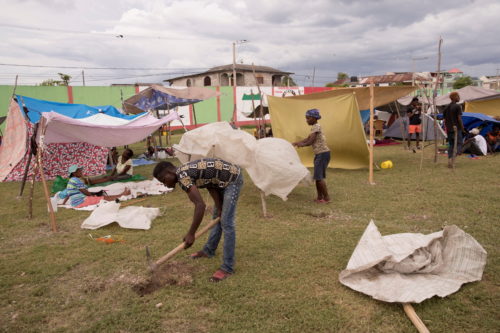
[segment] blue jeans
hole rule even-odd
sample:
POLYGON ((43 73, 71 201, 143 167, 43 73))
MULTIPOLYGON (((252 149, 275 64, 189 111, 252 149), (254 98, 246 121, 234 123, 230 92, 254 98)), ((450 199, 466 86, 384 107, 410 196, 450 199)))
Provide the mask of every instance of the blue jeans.
POLYGON ((449 143, 448 152, 448 158, 452 158, 456 156, 461 153, 462 149, 463 139, 462 133, 461 131, 457 131, 457 150, 456 152, 452 151, 454 150, 455 132, 454 131, 450 131, 447 133, 448 137, 448 145, 449 143))
MULTIPOLYGON (((228 185, 225 189, 221 190, 221 194, 223 199, 221 219, 219 223, 213 227, 206 243, 203 248, 203 252, 210 257, 213 257, 220 241, 222 234, 224 234, 223 255, 223 262, 220 268, 224 271, 230 273, 234 273, 234 264, 236 237, 235 230, 235 216, 237 203, 240 191, 243 185, 243 176, 241 172, 237 179, 228 185)), ((216 207, 214 207, 213 218, 218 217, 218 212, 216 207)))

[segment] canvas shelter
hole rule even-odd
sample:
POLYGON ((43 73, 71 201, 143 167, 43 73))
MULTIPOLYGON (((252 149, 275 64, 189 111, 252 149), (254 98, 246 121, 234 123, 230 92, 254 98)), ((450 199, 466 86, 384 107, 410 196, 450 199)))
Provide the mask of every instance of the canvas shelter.
MULTIPOLYGON (((354 93, 356 98, 359 110, 370 110, 370 92, 369 87, 356 87, 354 88, 342 88, 310 94, 286 97, 287 99, 300 100, 314 100, 347 94, 351 94, 354 93)), ((374 88, 374 108, 387 104, 394 101, 403 96, 405 96, 417 89, 417 87, 411 86, 402 86, 380 87, 375 86, 374 88)))
MULTIPOLYGON (((312 108, 318 108, 321 112, 322 119, 319 121, 326 136, 328 146, 335 157, 331 159, 329 167, 333 168, 356 169, 368 167, 369 161, 369 152, 357 102, 353 93, 317 99, 293 99, 268 96, 272 122, 273 136, 292 142, 296 142, 308 136, 310 131, 304 117, 305 111, 312 108)), ((312 167, 314 155, 311 147, 299 148, 298 153, 303 164, 307 167, 312 167)))
POLYGON ((479 113, 495 117, 500 117, 500 93, 476 99, 465 102, 465 112, 472 113, 479 113))
POLYGON ((151 110, 169 110, 179 106, 183 106, 193 104, 220 95, 220 93, 208 88, 198 87, 191 87, 180 89, 169 88, 159 85, 151 85, 150 87, 127 99, 123 103, 124 112, 131 114, 136 114, 151 110))
POLYGON ((500 121, 497 120, 487 115, 480 113, 476 113, 464 112, 462 116, 462 120, 464 125, 464 128, 468 131, 474 128, 480 128, 480 134, 484 136, 490 131, 492 130, 495 125, 500 127, 500 121))
MULTIPOLYGON (((304 118, 305 111, 312 108, 319 108, 323 119, 319 121, 326 136, 328 145, 332 152, 332 157, 329 167, 333 168, 356 169, 369 167, 369 151, 361 117, 361 114, 369 115, 366 110, 370 108, 370 95, 369 86, 359 88, 343 88, 311 94, 287 97, 283 98, 268 96, 268 100, 272 121, 273 135, 291 142, 295 142, 308 136, 310 129, 304 118)), ((374 87, 374 107, 386 104, 393 101, 402 96, 409 94, 416 87, 374 87)), ((313 166, 313 153, 310 147, 297 149, 303 164, 309 167, 313 166)))
MULTIPOLYGON (((434 133, 434 124, 435 120, 430 116, 426 114, 422 114, 422 135, 420 135, 419 140, 429 141, 434 140, 444 140, 447 136, 439 124, 438 123, 437 130, 437 139, 434 133)), ((409 128, 408 123, 408 117, 399 117, 393 122, 391 126, 384 131, 383 136, 387 137, 399 139, 405 139, 410 137, 408 132, 409 128)))
MULTIPOLYGON (((485 98, 491 97, 499 94, 499 92, 494 90, 473 86, 467 86, 455 91, 459 93, 460 99, 459 103, 462 103, 480 99, 485 98)), ((449 97, 450 93, 440 96, 436 98, 436 106, 442 106, 452 103, 449 97)), ((499 98, 500 96, 495 97, 499 98)))
POLYGON ((158 119, 147 113, 132 115, 124 115, 112 106, 102 106, 94 107, 81 104, 68 104, 45 101, 17 95, 15 99, 11 99, 7 121, 4 141, 0 149, 0 181, 13 181, 22 180, 26 165, 28 165, 28 177, 33 171, 33 163, 28 163, 31 155, 31 147, 30 140, 38 126, 36 142, 43 147, 43 157, 44 171, 47 178, 51 179, 58 175, 67 176, 67 170, 70 165, 77 164, 85 168, 85 174, 91 176, 104 173, 109 147, 130 144, 142 140, 163 124, 178 118, 176 113, 162 119, 158 119))

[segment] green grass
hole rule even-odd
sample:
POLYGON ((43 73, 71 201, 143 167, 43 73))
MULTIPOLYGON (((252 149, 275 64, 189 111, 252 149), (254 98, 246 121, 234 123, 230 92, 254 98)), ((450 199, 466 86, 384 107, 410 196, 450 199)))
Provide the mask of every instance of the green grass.
MULTIPOLYGON (((139 204, 161 208, 162 215, 153 221, 151 231, 123 230, 115 224, 95 231, 79 229, 89 212, 59 210, 57 218, 60 231, 52 234, 40 182, 35 186, 34 219, 27 219, 27 191, 23 198, 16 199, 20 183, 0 183, 0 331, 5 332, 366 332, 416 332, 399 304, 383 303, 341 285, 338 279, 368 222, 374 219, 382 234, 405 232, 431 233, 454 223, 477 239, 488 252, 488 260, 482 281, 463 286, 458 292, 443 299, 436 297, 413 306, 431 332, 497 332, 500 326, 499 297, 499 252, 497 244, 499 220, 500 156, 493 156, 475 160, 460 156, 455 172, 446 168, 446 157, 440 155, 437 165, 432 162, 432 148, 427 151, 420 171, 420 155, 403 150, 401 146, 375 148, 375 162, 392 159, 395 168, 375 171, 375 186, 368 185, 367 171, 328 170, 327 183, 333 201, 328 205, 312 204, 315 188, 298 186, 285 202, 275 197, 266 198, 270 218, 262 218, 259 193, 248 176, 239 201, 237 220, 237 254, 236 275, 221 283, 213 284, 207 280, 220 264, 220 253, 213 259, 188 260, 184 252, 173 260, 190 275, 186 283, 169 285, 141 298, 133 291, 132 286, 149 279, 144 248, 147 244, 156 259, 178 245, 190 224, 193 208, 186 195, 180 190, 161 196, 150 197, 139 204), (87 236, 90 232, 94 237, 111 234, 123 237, 127 242, 107 245, 93 241, 87 236)), ((135 167, 135 172, 150 178, 153 166, 135 167)), ((132 146, 137 155, 143 148, 143 143, 132 146)), ((205 237, 192 246, 196 251, 203 243, 205 237)))

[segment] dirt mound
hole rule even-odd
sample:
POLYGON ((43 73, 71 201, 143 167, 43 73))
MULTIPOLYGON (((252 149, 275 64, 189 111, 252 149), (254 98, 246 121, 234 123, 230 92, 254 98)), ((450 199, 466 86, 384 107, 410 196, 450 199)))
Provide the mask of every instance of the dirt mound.
POLYGON ((143 296, 154 292, 157 290, 162 288, 167 285, 176 285, 183 286, 191 284, 193 281, 193 275, 195 272, 195 268, 185 263, 180 263, 173 261, 175 262, 166 263, 156 268, 156 269, 148 280, 135 284, 132 288, 138 295, 143 296))

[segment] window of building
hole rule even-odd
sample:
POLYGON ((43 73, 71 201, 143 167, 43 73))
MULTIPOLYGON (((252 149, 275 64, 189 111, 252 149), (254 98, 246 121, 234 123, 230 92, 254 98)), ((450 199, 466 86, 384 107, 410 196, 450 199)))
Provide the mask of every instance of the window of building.
POLYGON ((259 84, 264 84, 264 78, 261 76, 256 76, 256 83, 259 84))
POLYGON ((208 76, 207 75, 204 79, 204 86, 211 86, 211 78, 208 76))
POLYGON ((191 87, 192 86, 191 79, 187 79, 186 84, 187 87, 191 87))

